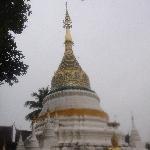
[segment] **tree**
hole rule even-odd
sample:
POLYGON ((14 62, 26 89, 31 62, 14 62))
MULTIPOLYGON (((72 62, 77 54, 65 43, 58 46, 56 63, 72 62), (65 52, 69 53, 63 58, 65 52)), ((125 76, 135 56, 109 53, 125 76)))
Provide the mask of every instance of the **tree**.
POLYGON ((125 136, 125 142, 129 144, 130 142, 130 135, 128 134, 126 135, 125 136))
POLYGON ((36 99, 33 101, 26 101, 25 103, 25 107, 30 107, 28 108, 34 110, 31 112, 27 115, 26 115, 25 119, 31 121, 35 118, 37 118, 42 109, 42 105, 43 107, 42 103, 44 98, 48 95, 50 91, 48 87, 44 88, 42 88, 37 91, 39 92, 34 92, 30 95, 36 99))
POLYGON ((150 150, 150 143, 147 142, 145 145, 145 148, 149 150, 150 150))
POLYGON ((18 81, 17 77, 20 76, 25 75, 27 72, 28 65, 27 65, 23 63, 23 59, 25 58, 21 51, 17 49, 17 46, 15 40, 15 34, 21 34, 22 32, 26 27, 25 22, 26 24, 29 15, 31 14, 29 0, 0 0, 0 85, 6 83, 10 84, 8 85, 13 85, 13 84, 18 82, 18 81))

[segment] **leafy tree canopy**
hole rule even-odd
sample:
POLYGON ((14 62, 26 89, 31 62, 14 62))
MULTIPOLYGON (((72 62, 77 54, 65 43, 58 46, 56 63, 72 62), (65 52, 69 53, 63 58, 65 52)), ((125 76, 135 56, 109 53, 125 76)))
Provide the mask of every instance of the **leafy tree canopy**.
POLYGON ((33 110, 33 111, 26 115, 25 119, 31 121, 35 118, 37 118, 42 109, 43 105, 42 104, 44 98, 50 93, 50 90, 47 86, 46 88, 42 88, 37 91, 39 92, 34 92, 31 94, 32 98, 33 96, 35 100, 30 101, 26 101, 25 103, 25 107, 30 107, 28 108, 33 110))
POLYGON ((31 14, 29 0, 0 0, 0 85, 6 83, 10 84, 8 85, 13 85, 13 84, 18 82, 18 81, 17 77, 20 76, 25 75, 27 72, 28 65, 27 65, 23 63, 23 59, 25 58, 21 51, 17 49, 17 47, 14 36, 16 34, 21 34, 23 30, 26 26, 25 23, 27 20, 29 15, 31 14))

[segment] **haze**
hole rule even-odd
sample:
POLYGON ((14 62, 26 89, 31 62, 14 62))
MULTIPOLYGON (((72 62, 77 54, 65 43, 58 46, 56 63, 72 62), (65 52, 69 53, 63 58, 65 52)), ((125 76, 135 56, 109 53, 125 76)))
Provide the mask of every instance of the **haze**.
MULTIPOLYGON (((119 121, 121 125, 120 129, 125 133, 129 132, 131 128, 131 114, 134 114, 136 126, 140 133, 144 141, 150 141, 150 0, 87 0, 83 1, 77 0, 68 0, 68 8, 73 24, 72 35, 74 42, 74 52, 80 64, 89 76, 92 88, 99 96, 101 100, 101 105, 104 110, 109 113, 110 119, 119 121)), ((30 94, 43 87, 50 86, 52 76, 57 69, 63 55, 64 49, 64 32, 62 20, 64 19, 65 9, 65 0, 31 0, 32 14, 29 18, 28 26, 21 35, 17 35, 16 38, 18 49, 22 50, 26 57, 25 61, 29 66, 27 75, 19 78, 19 83, 11 87, 6 84, 0 88, 0 125, 12 125, 14 121, 17 127, 23 129, 30 129, 30 123, 24 120, 25 116, 30 110, 24 107, 25 100, 33 100, 30 94)))

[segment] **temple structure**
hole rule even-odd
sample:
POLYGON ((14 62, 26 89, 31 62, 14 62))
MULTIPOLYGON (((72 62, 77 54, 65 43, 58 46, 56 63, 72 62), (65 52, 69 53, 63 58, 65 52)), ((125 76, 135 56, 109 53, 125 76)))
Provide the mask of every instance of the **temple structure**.
POLYGON ((132 117, 132 127, 130 135, 130 143, 129 144, 132 149, 133 150, 145 150, 145 146, 143 142, 142 144, 142 141, 138 131, 135 126, 134 119, 133 115, 132 117))
MULTIPOLYGON (((104 111, 100 105, 100 99, 96 93, 96 92, 91 89, 89 78, 80 65, 75 56, 73 52, 73 42, 71 34, 72 22, 68 12, 67 5, 66 6, 66 12, 64 22, 64 27, 66 31, 65 36, 65 42, 64 40, 65 48, 64 55, 60 64, 52 79, 51 84, 51 91, 49 95, 43 100, 43 108, 38 118, 36 118, 35 123, 33 127, 32 135, 27 138, 25 142, 25 146, 26 150, 90 150, 105 150, 111 148, 112 144, 111 143, 112 136, 115 134, 117 136, 118 144, 115 148, 125 150, 130 147, 125 142, 124 134, 118 129, 118 122, 109 122, 109 115, 104 111)), ((20 145, 19 145, 22 149, 22 142, 20 139, 20 145)))
POLYGON ((25 148, 24 143, 22 138, 22 134, 20 134, 19 140, 17 144, 17 148, 15 149, 20 150, 25 150, 25 148))

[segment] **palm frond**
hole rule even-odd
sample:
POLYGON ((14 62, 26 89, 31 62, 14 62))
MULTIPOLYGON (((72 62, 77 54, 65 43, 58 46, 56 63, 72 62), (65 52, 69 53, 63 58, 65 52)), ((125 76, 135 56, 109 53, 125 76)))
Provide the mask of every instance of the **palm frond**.
POLYGON ((26 101, 24 105, 26 107, 30 106, 29 107, 29 109, 36 108, 41 108, 42 103, 41 105, 37 100, 37 102, 33 101, 26 101))
POLYGON ((43 100, 50 92, 50 90, 47 86, 46 88, 42 88, 37 91, 39 92, 34 92, 31 94, 32 98, 33 96, 35 100, 30 101, 26 101, 24 105, 25 107, 29 107, 29 109, 37 109, 35 110, 27 115, 26 114, 25 119, 31 121, 34 117, 38 117, 38 116, 41 111, 43 106, 42 105, 43 100))
POLYGON ((34 111, 25 116, 25 119, 31 121, 35 118, 37 118, 39 114, 41 111, 41 109, 38 109, 34 111))

